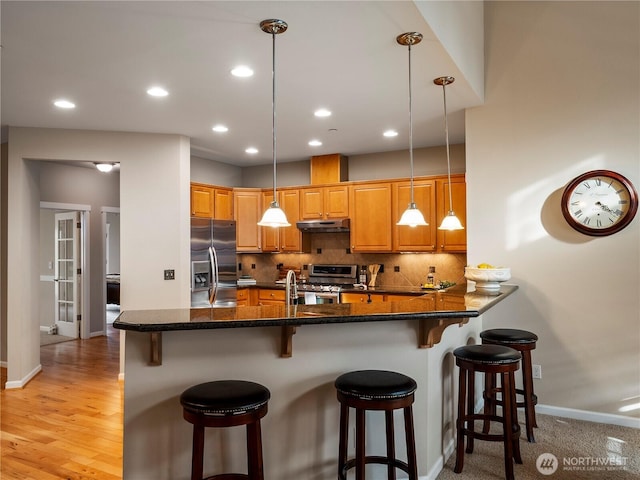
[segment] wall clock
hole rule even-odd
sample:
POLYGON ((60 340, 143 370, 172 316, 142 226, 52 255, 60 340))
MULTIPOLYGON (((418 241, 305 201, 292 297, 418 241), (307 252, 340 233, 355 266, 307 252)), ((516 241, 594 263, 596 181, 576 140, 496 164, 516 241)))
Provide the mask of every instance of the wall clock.
POLYGON ((570 226, 581 233, 592 236, 604 236, 613 234, 623 229, 633 220, 638 208, 638 194, 632 183, 626 178, 620 174, 609 170, 593 170, 580 175, 572 180, 564 190, 561 204, 563 216, 570 226))

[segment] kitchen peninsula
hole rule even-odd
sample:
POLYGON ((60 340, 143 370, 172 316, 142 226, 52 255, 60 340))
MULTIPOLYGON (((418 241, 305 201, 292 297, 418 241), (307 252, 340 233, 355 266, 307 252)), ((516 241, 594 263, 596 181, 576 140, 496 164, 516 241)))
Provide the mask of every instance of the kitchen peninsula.
MULTIPOLYGON (((444 457, 453 449, 455 364, 451 351, 457 346, 476 341, 482 328, 482 315, 518 289, 512 285, 503 285, 498 295, 488 296, 466 291, 466 284, 445 291, 418 296, 402 301, 356 304, 238 307, 204 309, 125 311, 116 320, 113 327, 127 331, 125 343, 124 477, 140 479, 187 479, 190 471, 191 427, 182 418, 179 396, 183 390, 195 384, 216 379, 241 379, 259 382, 268 387, 272 394, 268 413, 263 422, 265 477, 284 480, 304 478, 335 479, 337 461, 338 409, 333 382, 338 375, 351 370, 375 368, 399 371, 414 378, 418 384, 415 409, 419 474, 430 475, 440 470, 444 457)), ((232 454, 243 449, 244 430, 227 432, 210 431, 205 470, 245 471, 243 456, 232 454)), ((385 422, 374 417, 367 441, 372 449, 383 449, 378 432, 385 422)))

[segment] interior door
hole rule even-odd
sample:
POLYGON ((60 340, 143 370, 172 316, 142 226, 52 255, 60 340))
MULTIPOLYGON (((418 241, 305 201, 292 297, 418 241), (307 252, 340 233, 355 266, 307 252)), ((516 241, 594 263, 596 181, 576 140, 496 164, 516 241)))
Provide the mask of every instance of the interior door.
POLYGON ((80 290, 80 253, 80 229, 79 212, 55 213, 55 275, 54 279, 55 303, 55 323, 58 329, 58 334, 78 338, 79 334, 80 290))

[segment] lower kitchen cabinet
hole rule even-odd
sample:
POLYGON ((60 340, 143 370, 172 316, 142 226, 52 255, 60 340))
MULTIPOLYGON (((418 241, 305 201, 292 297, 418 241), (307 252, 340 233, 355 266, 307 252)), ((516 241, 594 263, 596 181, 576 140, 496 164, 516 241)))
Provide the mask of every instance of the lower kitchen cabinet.
POLYGON ((258 306, 267 305, 283 305, 285 302, 285 289, 259 289, 258 294, 257 302, 258 306))
POLYGON ((347 292, 345 293, 341 293, 341 303, 366 303, 381 302, 385 301, 385 295, 380 293, 379 294, 373 293, 355 293, 347 292))
POLYGON ((240 288, 242 289, 237 289, 237 306, 248 306, 250 305, 249 296, 249 289, 247 288, 240 288))

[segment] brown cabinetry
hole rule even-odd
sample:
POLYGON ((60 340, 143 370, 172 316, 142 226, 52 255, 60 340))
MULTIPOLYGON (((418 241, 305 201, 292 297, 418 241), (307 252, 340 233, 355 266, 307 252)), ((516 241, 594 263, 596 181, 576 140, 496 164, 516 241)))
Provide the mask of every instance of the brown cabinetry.
MULTIPOLYGON (((437 230, 437 251, 442 252, 466 252, 467 248, 466 221, 466 185, 464 175, 456 175, 451 177, 451 189, 453 209, 465 229, 456 231, 437 230)), ((437 195, 437 216, 436 223, 438 227, 449 211, 449 185, 447 179, 439 179, 436 181, 437 195)))
POLYGON ((341 293, 341 303, 366 303, 381 302, 385 301, 385 295, 380 293, 357 293, 347 292, 345 293, 341 293))
POLYGON ((352 184, 350 188, 350 212, 351 221, 350 234, 351 250, 355 252, 390 252, 392 248, 392 232, 391 183, 387 182, 381 183, 372 183, 352 184))
POLYGON ((310 181, 311 185, 342 182, 347 180, 348 174, 348 158, 340 154, 327 154, 329 155, 312 156, 310 162, 310 181))
POLYGON ((285 302, 285 289, 259 289, 257 301, 258 301, 258 306, 267 305, 283 305, 285 302))
POLYGON ((412 227, 404 225, 398 227, 398 222, 411 201, 411 181, 393 182, 393 199, 392 206, 394 215, 392 220, 393 238, 393 251, 432 252, 436 250, 436 184, 435 180, 420 179, 414 181, 414 202, 423 215, 428 225, 412 227))
POLYGON ((321 187, 306 187, 300 189, 300 198, 301 204, 300 215, 301 219, 320 219, 343 218, 349 217, 349 191, 347 185, 332 185, 321 187))
POLYGON ((261 252, 261 233, 260 228, 257 224, 261 217, 262 213, 262 191, 259 189, 234 189, 234 218, 236 221, 236 248, 238 252, 261 252))
MULTIPOLYGON (((262 227, 262 252, 298 252, 303 251, 302 234, 295 224, 300 218, 300 193, 298 189, 285 189, 277 192, 278 196, 278 201, 287 218, 291 226, 278 228, 262 227)), ((265 208, 273 201, 273 191, 262 193, 262 203, 265 208)))
POLYGON ((249 306, 249 289, 245 288, 242 288, 237 290, 237 306, 249 306))
POLYGON ((196 217, 211 218, 225 220, 229 220, 233 219, 233 189, 222 187, 215 187, 203 184, 191 183, 191 215, 196 217))

